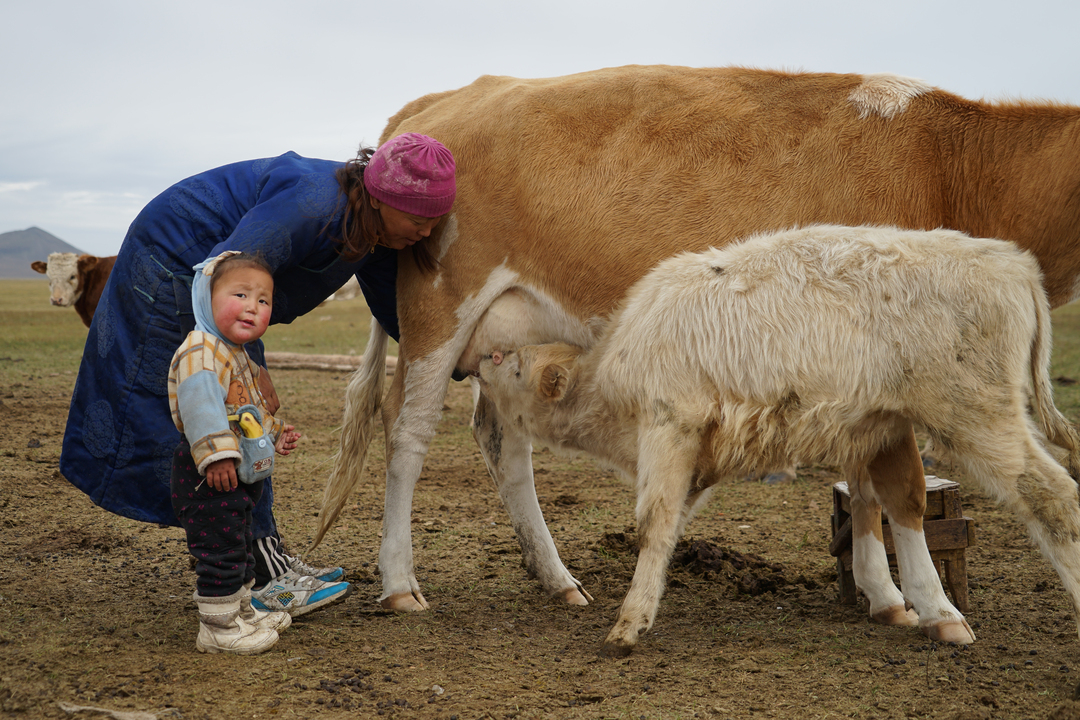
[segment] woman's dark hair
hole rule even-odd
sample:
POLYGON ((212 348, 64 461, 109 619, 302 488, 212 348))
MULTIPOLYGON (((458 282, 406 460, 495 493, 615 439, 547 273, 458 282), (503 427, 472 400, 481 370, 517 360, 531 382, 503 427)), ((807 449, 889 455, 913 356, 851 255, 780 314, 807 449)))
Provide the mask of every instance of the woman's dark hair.
MULTIPOLYGON (((336 172, 341 192, 345 196, 346 206, 341 228, 341 235, 337 240, 340 245, 340 253, 344 259, 355 263, 382 241, 384 236, 384 227, 379 211, 372 207, 370 196, 363 182, 363 174, 375 149, 362 146, 356 156, 336 172)), ((434 271, 439 265, 432 252, 430 244, 427 239, 411 246, 413 257, 419 268, 425 272, 434 271)))

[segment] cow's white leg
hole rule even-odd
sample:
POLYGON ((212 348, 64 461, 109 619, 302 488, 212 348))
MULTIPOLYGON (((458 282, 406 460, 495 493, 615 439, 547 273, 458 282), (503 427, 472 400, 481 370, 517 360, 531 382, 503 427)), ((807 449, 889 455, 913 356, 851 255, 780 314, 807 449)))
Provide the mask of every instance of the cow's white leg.
POLYGON ((925 635, 939 641, 967 644, 974 642, 975 637, 964 617, 948 600, 926 544, 922 523, 925 507, 925 478, 911 423, 902 422, 898 424, 897 440, 878 454, 868 465, 869 487, 863 487, 861 492, 871 491, 888 515, 893 536, 903 595, 911 604, 919 619, 919 627, 925 635))
POLYGON ((873 498, 872 493, 863 492, 864 479, 859 478, 853 473, 849 480, 851 496, 852 542, 852 571, 856 585, 868 600, 870 616, 877 622, 887 625, 917 626, 918 615, 906 607, 903 595, 893 582, 882 535, 881 507, 873 498))
POLYGON ((637 487, 638 560, 630 588, 620 608, 616 622, 602 645, 601 654, 610 657, 624 657, 631 652, 641 634, 652 627, 666 582, 666 571, 678 537, 677 532, 686 514, 694 462, 700 446, 700 435, 669 416, 647 421, 640 434, 637 487))
POLYGON ((421 472, 424 460, 441 415, 442 404, 447 390, 446 374, 429 367, 411 367, 404 365, 395 375, 383 405, 383 420, 386 431, 387 470, 382 539, 379 556, 379 565, 383 588, 380 603, 384 608, 399 611, 418 611, 429 608, 414 574, 411 535, 411 512, 415 486, 421 472))
POLYGON ((586 605, 593 599, 563 565, 542 514, 536 495, 531 459, 532 447, 527 437, 499 417, 494 404, 481 394, 477 394, 472 424, 474 435, 517 535, 522 552, 524 565, 529 576, 535 578, 550 595, 573 605, 586 605))

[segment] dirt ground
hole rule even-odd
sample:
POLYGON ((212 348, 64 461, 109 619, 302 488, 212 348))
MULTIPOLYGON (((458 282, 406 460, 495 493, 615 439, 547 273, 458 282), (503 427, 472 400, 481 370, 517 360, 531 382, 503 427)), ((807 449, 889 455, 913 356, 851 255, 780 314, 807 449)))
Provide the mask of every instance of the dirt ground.
MULTIPOLYGON (((977 546, 968 549, 972 625, 979 640, 969 647, 935 646, 914 630, 870 623, 862 607, 839 605, 834 560, 829 554, 832 471, 806 468, 797 482, 774 486, 742 481, 723 488, 694 522, 673 566, 655 628, 627 660, 601 660, 596 653, 633 574, 633 493, 589 461, 535 453, 537 491, 562 556, 596 601, 583 609, 549 600, 523 571, 515 537, 467 428, 470 400, 468 384, 452 384, 443 422, 417 491, 412 517, 417 574, 432 609, 424 614, 393 615, 378 608, 377 558, 383 495, 381 436, 369 466, 370 477, 312 561, 342 564, 357 590, 345 603, 299 618, 267 655, 237 658, 195 652, 194 578, 179 530, 130 521, 101 511, 57 474, 58 460, 73 373, 39 377, 28 367, 23 380, 0 390, 0 715, 13 718, 238 718, 242 717, 559 718, 1080 718, 1077 629, 1059 580, 1018 526, 967 485, 963 489, 965 513, 977 521, 977 546)), ((278 520, 295 551, 309 543, 341 411, 344 373, 285 370, 276 373, 285 417, 307 433, 299 452, 280 464, 276 479, 278 520)))

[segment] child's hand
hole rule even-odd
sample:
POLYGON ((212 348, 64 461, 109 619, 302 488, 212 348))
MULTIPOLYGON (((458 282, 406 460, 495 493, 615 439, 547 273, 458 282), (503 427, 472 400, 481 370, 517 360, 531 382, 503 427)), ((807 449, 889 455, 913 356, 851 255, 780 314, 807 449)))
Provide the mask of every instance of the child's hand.
POLYGON ((238 482, 235 466, 235 460, 231 458, 226 458, 213 462, 207 466, 206 473, 206 479, 211 488, 220 492, 236 490, 238 482))
POLYGON ((290 451, 296 448, 298 440, 302 437, 300 433, 295 431, 294 425, 285 425, 283 430, 279 437, 274 450, 281 455, 289 455, 290 451))

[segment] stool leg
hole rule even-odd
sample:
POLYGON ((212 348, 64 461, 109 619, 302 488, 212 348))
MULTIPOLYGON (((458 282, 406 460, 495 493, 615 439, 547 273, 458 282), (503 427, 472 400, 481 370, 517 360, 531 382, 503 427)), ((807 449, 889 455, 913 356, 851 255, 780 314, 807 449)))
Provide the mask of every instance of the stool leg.
POLYGON ((969 613, 969 601, 966 565, 966 558, 962 552, 952 559, 943 561, 947 585, 950 593, 958 609, 963 613, 969 613))
POLYGON ((844 605, 855 605, 857 601, 857 590, 852 571, 846 568, 843 556, 836 559, 837 564, 838 586, 840 603, 844 605))

